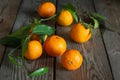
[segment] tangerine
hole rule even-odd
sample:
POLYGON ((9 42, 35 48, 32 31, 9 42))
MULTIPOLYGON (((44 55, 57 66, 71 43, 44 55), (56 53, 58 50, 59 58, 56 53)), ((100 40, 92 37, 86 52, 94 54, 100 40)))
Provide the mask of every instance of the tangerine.
POLYGON ((79 68, 82 64, 83 60, 83 58, 81 54, 78 50, 72 49, 66 51, 65 52, 61 57, 61 62, 63 67, 68 70, 75 70, 79 68))
POLYGON ((29 59, 30 60, 34 60, 39 58, 42 54, 42 46, 40 42, 36 40, 32 40, 34 41, 30 41, 28 44, 28 48, 25 54, 25 58, 29 59))
POLYGON ((83 43, 88 41, 91 37, 91 33, 89 28, 86 29, 84 25, 80 23, 76 23, 78 24, 74 24, 70 32, 70 35, 71 39, 75 41, 76 42, 83 43))
POLYGON ((73 20, 72 14, 67 10, 62 10, 59 15, 57 20, 58 24, 64 26, 68 26, 72 24, 73 20))
POLYGON ((62 37, 55 35, 51 35, 53 36, 49 36, 44 43, 44 47, 46 52, 47 52, 48 55, 55 57, 60 56, 65 52, 66 48, 67 44, 66 46, 66 42, 62 37))
POLYGON ((50 17, 54 15, 56 11, 56 9, 55 5, 51 2, 46 2, 42 3, 40 6, 39 4, 38 11, 39 15, 44 18, 46 18, 50 17))

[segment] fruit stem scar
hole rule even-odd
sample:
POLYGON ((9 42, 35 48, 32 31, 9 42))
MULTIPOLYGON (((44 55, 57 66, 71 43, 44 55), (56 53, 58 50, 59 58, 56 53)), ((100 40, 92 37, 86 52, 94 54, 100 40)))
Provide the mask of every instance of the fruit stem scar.
POLYGON ((59 37, 56 37, 56 39, 59 39, 59 37))
POLYGON ((70 60, 69 64, 73 64, 72 60, 71 62, 70 60))

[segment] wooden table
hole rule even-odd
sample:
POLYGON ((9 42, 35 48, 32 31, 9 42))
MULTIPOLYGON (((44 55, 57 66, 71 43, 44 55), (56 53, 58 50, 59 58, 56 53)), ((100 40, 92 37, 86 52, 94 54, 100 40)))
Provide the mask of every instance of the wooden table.
MULTIPOLYGON (((113 24, 115 26, 109 26, 109 24, 105 22, 104 26, 106 26, 115 31, 116 32, 112 32, 107 30, 99 29, 95 30, 94 34, 95 33, 89 41, 83 44, 74 43, 74 42, 70 40, 69 36, 69 32, 71 28, 71 26, 66 28, 64 27, 58 26, 56 23, 49 21, 45 23, 51 26, 53 26, 56 28, 56 34, 63 37, 67 42, 68 47, 67 48, 67 49, 71 49, 71 48, 79 50, 82 54, 84 58, 84 63, 83 61, 82 67, 75 71, 68 71, 62 68, 62 67, 59 61, 59 57, 55 58, 49 56, 44 53, 40 59, 34 61, 30 61, 26 60, 25 63, 25 68, 22 68, 12 64, 8 59, 7 53, 13 48, 7 48, 9 47, 0 45, 0 80, 115 80, 120 80, 120 29, 120 1, 118 0, 0 0, 0 38, 4 36, 13 32, 21 27, 30 23, 32 18, 35 17, 39 17, 36 11, 39 4, 40 3, 44 1, 52 1, 57 7, 57 12, 59 12, 64 4, 68 3, 72 3, 76 8, 79 16, 82 11, 95 11, 103 15, 107 18, 109 22, 113 24), (44 75, 37 77, 33 77, 31 78, 27 76, 28 73, 42 67, 49 67, 49 72, 44 75)), ((21 53, 21 50, 17 50, 16 54, 21 53)))

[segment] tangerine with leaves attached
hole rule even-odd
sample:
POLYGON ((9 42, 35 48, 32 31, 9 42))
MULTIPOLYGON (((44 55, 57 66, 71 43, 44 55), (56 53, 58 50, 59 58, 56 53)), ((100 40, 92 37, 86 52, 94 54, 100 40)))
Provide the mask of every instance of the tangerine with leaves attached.
POLYGON ((91 32, 89 28, 85 28, 85 26, 83 24, 79 23, 75 24, 74 24, 70 32, 70 35, 71 39, 75 41, 76 42, 83 43, 88 41, 91 37, 91 32))
POLYGON ((66 26, 68 26, 72 24, 73 20, 72 14, 67 10, 62 10, 58 16, 58 17, 57 21, 59 25, 66 26))

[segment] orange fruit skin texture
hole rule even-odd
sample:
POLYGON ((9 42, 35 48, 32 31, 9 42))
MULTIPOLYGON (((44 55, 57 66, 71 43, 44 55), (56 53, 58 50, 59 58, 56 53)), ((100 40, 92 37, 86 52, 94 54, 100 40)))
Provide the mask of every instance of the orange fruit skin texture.
POLYGON ((63 67, 68 70, 75 70, 79 68, 81 67, 79 66, 81 66, 83 62, 83 58, 81 54, 78 50, 72 49, 68 50, 61 56, 61 62, 63 67))
POLYGON ((46 40, 44 44, 44 46, 46 53, 50 56, 54 57, 61 56, 66 50, 66 45, 67 47, 66 42, 62 37, 55 35, 51 35, 53 36, 49 36, 46 40))
POLYGON ((31 41, 28 43, 28 48, 25 54, 25 58, 29 59, 30 60, 34 60, 39 58, 42 54, 42 46, 40 42, 35 40, 31 41))
POLYGON ((89 28, 87 29, 84 27, 85 26, 79 23, 76 24, 75 23, 70 32, 70 35, 71 39, 75 41, 75 42, 82 43, 87 42, 91 37, 91 33, 89 28))
POLYGON ((68 10, 62 10, 59 15, 57 21, 59 25, 64 26, 68 26, 72 24, 73 20, 73 18, 71 14, 68 10))
POLYGON ((44 18, 46 18, 50 17, 54 15, 56 11, 56 9, 55 5, 51 2, 46 2, 42 3, 40 6, 39 4, 38 11, 39 15, 44 18))

